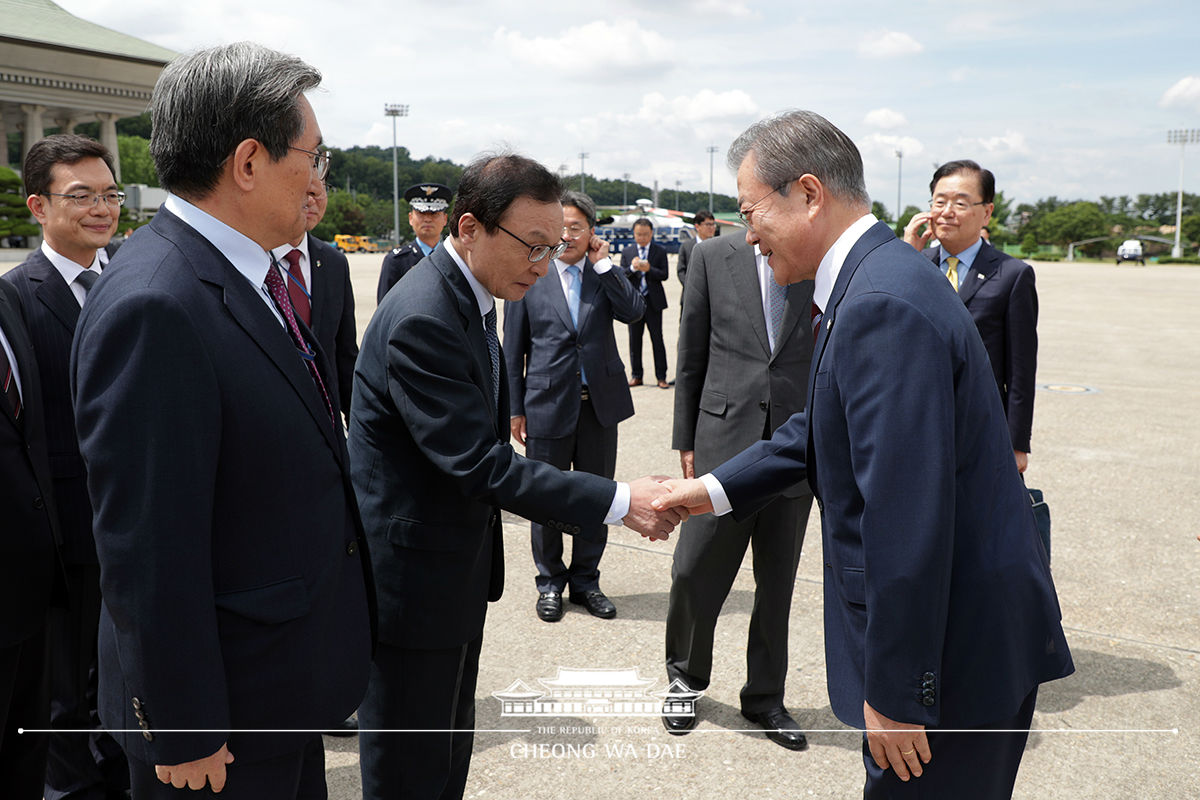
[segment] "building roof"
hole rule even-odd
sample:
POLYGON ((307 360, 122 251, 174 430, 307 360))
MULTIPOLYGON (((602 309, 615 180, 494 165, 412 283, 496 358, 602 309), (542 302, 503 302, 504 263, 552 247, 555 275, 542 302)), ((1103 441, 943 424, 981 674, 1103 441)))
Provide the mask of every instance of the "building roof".
POLYGON ((50 0, 0 0, 0 38, 28 41, 71 50, 104 54, 163 65, 176 57, 176 52, 73 16, 50 0))
POLYGON ((657 679, 640 679, 637 668, 625 669, 578 669, 559 667, 554 679, 538 679, 539 683, 548 688, 567 687, 612 688, 620 686, 633 687, 644 687, 654 684, 657 679))

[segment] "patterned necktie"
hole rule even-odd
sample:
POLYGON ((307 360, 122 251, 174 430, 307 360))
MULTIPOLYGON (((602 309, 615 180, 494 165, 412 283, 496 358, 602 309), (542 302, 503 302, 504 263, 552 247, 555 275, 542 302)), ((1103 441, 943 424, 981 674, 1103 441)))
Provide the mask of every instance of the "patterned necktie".
POLYGON ((296 312, 306 325, 311 327, 311 305, 308 288, 306 285, 300 265, 302 254, 299 249, 293 249, 285 255, 285 259, 288 263, 288 272, 290 276, 287 286, 287 293, 296 312))
POLYGON ((813 301, 811 308, 811 323, 814 347, 818 336, 823 315, 817 304, 813 301))
POLYGON ((768 272, 768 296, 771 330, 772 334, 771 339, 773 349, 778 348, 787 298, 788 287, 779 285, 768 272))
POLYGON ((486 337, 490 361, 493 399, 494 407, 498 409, 500 358, 500 346, 497 331, 497 315, 494 302, 492 307, 484 317, 486 337))
POLYGON ((947 268, 948 267, 946 275, 951 284, 957 292, 959 286, 959 280, 957 268, 960 260, 956 257, 950 257, 946 259, 947 268))
POLYGON ((89 269, 85 269, 76 277, 74 282, 79 284, 84 288, 85 297, 90 291, 99 277, 99 272, 89 269))
MULTIPOLYGON (((571 265, 566 269, 569 277, 567 294, 568 306, 573 324, 578 332, 578 320, 581 298, 581 280, 580 269, 578 265, 571 265)), ((581 360, 580 367, 580 374, 582 386, 587 386, 586 376, 581 360)))
POLYGON ((338 423, 333 411, 330 399, 315 362, 315 356, 304 339, 298 326, 286 288, 272 258, 272 265, 268 270, 265 282, 268 292, 283 316, 293 344, 304 361, 313 380, 320 393, 335 430, 338 430, 338 423))
POLYGON ((7 411, 18 423, 22 422, 21 415, 22 409, 21 400, 13 370, 4 348, 0 346, 0 389, 0 393, 5 399, 5 407, 7 411))
MULTIPOLYGON (((641 294, 645 296, 648 295, 648 285, 647 272, 640 272, 640 283, 639 290, 641 294)), ((647 260, 647 248, 639 248, 639 258, 644 261, 647 260)))

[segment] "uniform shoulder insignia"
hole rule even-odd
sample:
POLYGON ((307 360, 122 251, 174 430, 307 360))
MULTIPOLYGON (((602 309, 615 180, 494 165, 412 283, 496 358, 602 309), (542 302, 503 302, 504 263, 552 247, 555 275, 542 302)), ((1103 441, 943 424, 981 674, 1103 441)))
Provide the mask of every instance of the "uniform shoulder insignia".
POLYGON ((393 256, 394 255, 399 255, 403 250, 403 248, 397 247, 398 248, 393 248, 391 252, 393 256))

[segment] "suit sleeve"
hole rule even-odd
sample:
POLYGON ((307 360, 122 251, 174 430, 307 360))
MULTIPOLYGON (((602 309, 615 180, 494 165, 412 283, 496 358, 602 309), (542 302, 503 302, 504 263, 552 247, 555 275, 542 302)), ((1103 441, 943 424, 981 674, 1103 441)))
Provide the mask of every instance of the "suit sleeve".
POLYGON ((648 260, 651 266, 646 274, 649 280, 666 281, 669 276, 669 268, 666 250, 660 245, 651 244, 648 254, 648 260))
POLYGON ((335 340, 335 356, 341 406, 344 415, 348 419, 350 411, 350 405, 353 382, 353 375, 358 352, 355 311, 354 295, 347 262, 345 269, 345 277, 343 294, 344 300, 335 340))
POLYGON ((731 504, 733 518, 740 521, 747 519, 785 491, 806 478, 808 474, 806 463, 807 453, 808 419, 806 411, 795 414, 776 430, 771 439, 756 442, 743 451, 712 471, 713 476, 720 482, 731 504))
POLYGON ((415 444, 434 467, 457 484, 460 494, 509 510, 534 522, 545 523, 553 516, 588 523, 603 523, 616 491, 615 482, 586 472, 563 472, 549 465, 518 456, 508 442, 499 438, 488 409, 491 399, 472 374, 474 348, 457 321, 415 314, 403 317, 389 333, 387 361, 388 392, 415 444))
POLYGON ((863 653, 865 700, 887 717, 912 724, 937 725, 937 710, 914 702, 913 678, 941 665, 948 613, 955 520, 956 426, 955 371, 960 358, 927 317, 908 301, 880 293, 864 295, 839 306, 833 335, 839 337, 836 364, 831 369, 830 388, 816 390, 813 414, 841 411, 845 419, 845 442, 829 442, 831 448, 848 448, 849 475, 820 475, 821 486, 837 481, 843 486, 836 513, 825 504, 834 527, 840 514, 857 514, 862 562, 863 571, 866 621, 863 653))
POLYGON ((94 532, 102 572, 101 591, 116 632, 116 644, 131 698, 139 697, 152 728, 214 730, 218 732, 157 735, 144 746, 154 763, 175 764, 210 756, 227 740, 230 716, 214 597, 212 562, 212 515, 221 427, 221 393, 209 353, 186 310, 175 297, 142 291, 121 298, 80 329, 72 364, 75 416, 95 509, 94 532))
POLYGON ((1031 452, 1031 437, 1036 383, 1038 302, 1033 268, 1026 266, 1018 272, 1009 296, 1006 323, 1006 333, 1008 344, 1006 351, 1005 377, 1007 389, 1007 405, 1006 412, 1013 449, 1022 452, 1031 452))
POLYGON ((634 289, 630 281, 624 279, 616 269, 611 269, 604 274, 598 276, 601 290, 608 299, 612 309, 613 317, 620 322, 628 324, 639 321, 645 313, 645 301, 642 295, 634 289))
POLYGON ((678 337, 675 397, 672 442, 672 449, 684 451, 694 450, 700 400, 707 373, 710 347, 711 324, 709 288, 704 249, 696 248, 690 263, 689 279, 683 290, 682 314, 678 337))
POLYGON ((524 299, 515 301, 506 301, 504 308, 503 337, 503 352, 506 368, 511 416, 525 416, 525 387, 526 365, 532 342, 526 303, 524 299))
POLYGON ((681 245, 678 255, 677 264, 677 278, 682 286, 686 287, 686 278, 689 267, 690 254, 694 246, 694 241, 689 241, 681 245))

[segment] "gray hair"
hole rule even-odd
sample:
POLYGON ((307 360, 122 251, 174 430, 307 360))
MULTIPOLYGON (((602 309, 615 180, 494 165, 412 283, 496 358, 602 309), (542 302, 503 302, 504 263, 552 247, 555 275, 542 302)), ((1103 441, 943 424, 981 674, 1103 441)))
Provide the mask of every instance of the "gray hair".
POLYGON ((839 129, 818 114, 803 110, 789 110, 753 124, 736 139, 728 151, 727 162, 730 169, 736 171, 752 151, 757 159, 755 177, 766 185, 780 190, 780 194, 787 195, 791 182, 805 174, 813 174, 836 197, 843 201, 869 205, 870 200, 865 188, 861 155, 852 141, 839 129))
POLYGON ((287 156, 289 145, 303 133, 304 122, 298 101, 301 94, 320 84, 321 72, 301 60, 249 41, 187 53, 171 62, 159 76, 151 101, 152 131, 150 149, 163 188, 185 197, 203 198, 215 188, 225 162, 243 140, 254 139, 261 143, 274 161, 287 156))
POLYGON ((565 190, 561 197, 561 202, 563 206, 571 206, 577 209, 585 218, 589 228, 594 228, 596 224, 596 206, 591 197, 583 193, 571 190, 565 190))

